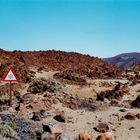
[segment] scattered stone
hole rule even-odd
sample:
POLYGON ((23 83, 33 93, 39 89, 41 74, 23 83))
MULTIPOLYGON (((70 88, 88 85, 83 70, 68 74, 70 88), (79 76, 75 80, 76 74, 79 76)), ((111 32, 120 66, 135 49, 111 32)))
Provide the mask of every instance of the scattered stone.
POLYGON ((120 112, 126 112, 128 110, 124 109, 120 109, 120 112))
POLYGON ((48 112, 45 111, 47 110, 42 110, 44 109, 40 110, 41 119, 42 118, 46 118, 48 116, 48 112))
POLYGON ((135 120, 136 119, 136 115, 132 113, 127 113, 129 114, 125 115, 125 119, 130 120, 135 120))
POLYGON ((62 112, 53 117, 54 119, 60 122, 65 123, 66 121, 66 116, 64 112, 62 112))
POLYGON ((94 130, 101 133, 105 133, 105 132, 109 131, 109 126, 105 123, 99 123, 99 125, 93 128, 94 130))
POLYGON ((119 106, 120 103, 118 99, 112 99, 110 103, 112 106, 119 106))
POLYGON ((96 140, 113 140, 113 136, 112 132, 106 132, 106 133, 99 135, 96 140))
POLYGON ((129 130, 131 130, 135 129, 135 127, 130 127, 129 130))
POLYGON ((118 90, 120 90, 125 94, 129 94, 130 88, 129 90, 128 84, 123 84, 125 85, 121 85, 120 89, 118 90))
POLYGON ((138 97, 132 102, 132 106, 135 107, 140 108, 140 95, 138 95, 138 97))
POLYGON ((96 100, 99 101, 104 101, 104 96, 101 94, 102 92, 98 94, 97 93, 97 97, 96 100))
POLYGON ((25 93, 21 98, 21 103, 27 104, 30 103, 33 97, 33 94, 31 93, 25 93))
POLYGON ((56 140, 56 136, 50 133, 46 132, 44 132, 41 136, 41 140, 56 140))
POLYGON ((62 125, 54 123, 43 123, 42 126, 43 126, 43 130, 46 132, 48 132, 52 134, 59 134, 59 135, 63 133, 63 129, 62 125))
POLYGON ((12 107, 11 107, 7 110, 12 114, 13 114, 17 111, 12 107))
POLYGON ((139 120, 140 118, 140 113, 136 114, 136 116, 139 120))
POLYGON ((31 119, 35 121, 41 121, 42 120, 40 112, 33 112, 33 117, 31 119))
POLYGON ((79 136, 79 140, 92 140, 92 136, 85 132, 84 133, 80 133, 79 136))

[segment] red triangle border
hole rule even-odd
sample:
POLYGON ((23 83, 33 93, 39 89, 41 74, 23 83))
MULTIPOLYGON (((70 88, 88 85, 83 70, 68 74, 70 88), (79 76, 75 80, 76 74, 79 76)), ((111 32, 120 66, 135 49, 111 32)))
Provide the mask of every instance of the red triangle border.
POLYGON ((11 67, 7 70, 6 74, 1 81, 6 82, 15 82, 19 80, 16 75, 12 67, 11 67), (7 76, 10 71, 12 71, 13 75, 15 76, 16 80, 5 80, 7 76))

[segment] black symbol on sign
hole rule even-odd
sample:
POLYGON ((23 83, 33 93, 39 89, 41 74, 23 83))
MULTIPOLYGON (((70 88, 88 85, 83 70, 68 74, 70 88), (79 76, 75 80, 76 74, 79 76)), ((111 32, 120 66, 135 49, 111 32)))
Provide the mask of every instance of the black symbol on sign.
POLYGON ((9 79, 12 79, 13 77, 12 73, 11 75, 10 73, 8 76, 9 79))

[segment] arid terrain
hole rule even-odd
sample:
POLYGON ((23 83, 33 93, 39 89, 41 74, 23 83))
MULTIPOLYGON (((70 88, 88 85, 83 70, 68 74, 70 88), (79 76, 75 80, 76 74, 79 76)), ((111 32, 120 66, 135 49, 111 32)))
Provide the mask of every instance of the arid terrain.
POLYGON ((140 140, 140 64, 135 64, 127 69, 120 69, 110 64, 109 64, 98 58, 71 52, 71 53, 56 51, 45 51, 25 52, 17 51, 11 52, 0 50, 0 75, 1 80, 9 67, 12 67, 20 80, 18 82, 12 83, 12 91, 13 95, 11 108, 9 105, 9 83, 1 82, 0 85, 0 140, 140 140))

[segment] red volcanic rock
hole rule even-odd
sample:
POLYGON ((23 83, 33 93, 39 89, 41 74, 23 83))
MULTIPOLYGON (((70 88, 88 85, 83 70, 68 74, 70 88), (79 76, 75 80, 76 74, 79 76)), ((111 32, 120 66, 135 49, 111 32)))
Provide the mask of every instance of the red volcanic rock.
POLYGON ((105 98, 111 101, 111 100, 118 99, 116 100, 121 100, 123 96, 123 95, 128 94, 129 94, 129 89, 127 85, 126 84, 122 85, 121 83, 118 83, 114 88, 113 90, 102 91, 101 93, 97 94, 97 100, 104 101, 104 97, 105 98))
POLYGON ((117 68, 112 65, 106 63, 100 59, 98 58, 92 57, 88 55, 83 55, 78 53, 70 52, 70 53, 59 51, 42 51, 26 52, 16 51, 10 52, 2 50, 0 50, 0 58, 2 67, 4 67, 3 71, 4 71, 10 66, 14 67, 14 69, 19 77, 20 77, 22 81, 27 82, 31 79, 33 75, 31 75, 29 71, 29 67, 38 67, 38 68, 42 67, 46 67, 49 69, 47 70, 64 71, 68 71, 73 72, 80 75, 81 76, 86 76, 90 78, 117 78, 122 73, 117 68))

